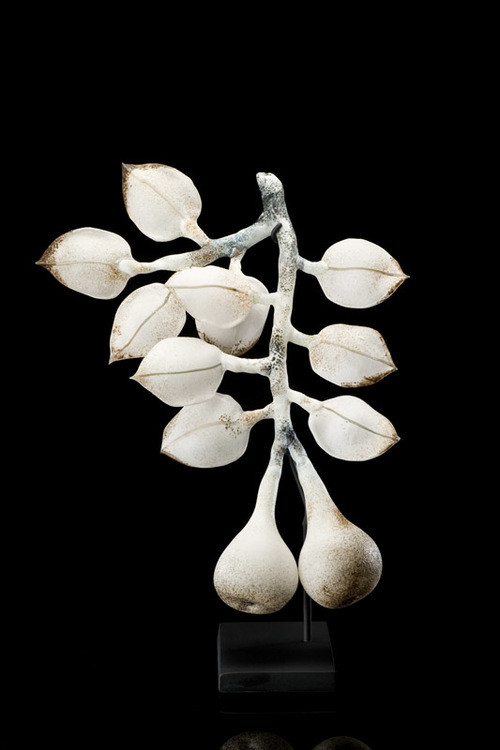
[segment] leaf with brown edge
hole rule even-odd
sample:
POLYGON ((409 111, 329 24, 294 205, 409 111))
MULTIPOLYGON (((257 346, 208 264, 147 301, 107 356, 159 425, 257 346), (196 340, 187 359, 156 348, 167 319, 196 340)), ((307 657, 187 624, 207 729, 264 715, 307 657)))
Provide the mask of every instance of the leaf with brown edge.
POLYGON ((308 422, 311 431, 320 447, 332 456, 346 461, 364 461, 379 456, 393 446, 399 439, 394 427, 388 419, 374 409, 361 399, 353 396, 343 395, 321 402, 317 408, 311 410, 308 422))
POLYGON ((161 164, 150 163, 138 165, 122 164, 122 186, 124 201, 128 215, 143 234, 156 241, 163 242, 186 236, 201 245, 207 242, 208 238, 198 225, 197 221, 202 207, 200 195, 190 178, 175 168, 161 164))
POLYGON ((186 318, 186 312, 172 292, 162 283, 152 283, 136 289, 122 301, 116 312, 110 339, 110 362, 124 359, 145 357, 152 348, 160 341, 168 337, 177 336, 183 328, 186 318))
POLYGON ((120 262, 132 260, 130 245, 120 236, 110 231, 88 227, 70 231, 58 237, 48 248, 37 263, 49 270, 56 279, 71 289, 95 298, 110 299, 119 295, 125 287, 130 277, 129 273, 120 269, 120 262))
POLYGON ((240 405, 229 395, 218 393, 213 398, 198 404, 184 406, 169 423, 164 431, 161 452, 170 457, 189 466, 200 468, 211 468, 223 466, 235 461, 243 455, 247 447, 251 428, 243 417, 244 413, 240 405))
POLYGON ((162 401, 172 406, 182 406, 208 400, 215 394, 224 374, 224 369, 221 359, 222 355, 218 348, 197 338, 184 336, 166 338, 155 345, 144 358, 133 378, 162 401))
POLYGON ((231 328, 239 324, 245 319, 253 305, 257 294, 256 289, 244 275, 218 266, 207 266, 184 269, 173 274, 166 283, 167 288, 173 290, 175 294, 188 313, 197 320, 206 323, 222 328, 231 328))
MULTIPOLYGON (((241 356, 251 349, 257 342, 261 335, 268 316, 270 304, 254 304, 243 320, 230 328, 217 326, 209 323, 196 320, 196 325, 199 336, 204 340, 216 346, 224 352, 236 356, 241 356)), ((245 278, 257 293, 265 294, 269 292, 264 284, 255 278, 246 276, 245 278)))
POLYGON ((403 272, 399 264, 386 250, 371 242, 360 239, 347 239, 334 244, 325 252, 316 272, 319 282, 327 298, 339 305, 350 308, 366 308, 379 304, 390 296, 408 277, 403 272))
POLYGON ((396 369, 388 349, 383 338, 375 329, 367 327, 342 324, 335 324, 326 327, 319 333, 312 337, 308 347, 310 360, 313 371, 330 382, 343 387, 359 387, 375 383, 396 369))

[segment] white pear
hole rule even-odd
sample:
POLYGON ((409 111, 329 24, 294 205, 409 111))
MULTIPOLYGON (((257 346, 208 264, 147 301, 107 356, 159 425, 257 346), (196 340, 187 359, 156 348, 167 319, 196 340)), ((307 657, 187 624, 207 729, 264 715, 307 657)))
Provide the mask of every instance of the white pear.
POLYGON ((268 468, 261 482, 254 512, 246 525, 223 552, 217 563, 214 574, 214 584, 219 597, 231 607, 239 611, 255 614, 266 614, 275 612, 283 608, 294 595, 298 585, 297 565, 294 556, 282 538, 276 525, 275 516, 275 505, 281 466, 272 465, 268 468))
POLYGON ((369 594, 376 586, 380 579, 382 570, 382 560, 380 551, 371 537, 347 519, 335 505, 322 481, 311 464, 298 462, 297 467, 300 482, 304 492, 307 514, 307 531, 306 538, 300 553, 298 567, 300 580, 308 595, 321 606, 331 609, 345 607, 358 601, 369 594))

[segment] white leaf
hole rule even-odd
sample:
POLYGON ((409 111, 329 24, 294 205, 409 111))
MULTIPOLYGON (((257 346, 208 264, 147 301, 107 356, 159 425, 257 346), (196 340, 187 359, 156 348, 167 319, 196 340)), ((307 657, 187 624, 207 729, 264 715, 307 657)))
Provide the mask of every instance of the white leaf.
POLYGON ((340 324, 329 325, 312 338, 312 342, 309 346, 309 354, 312 369, 319 375, 329 381, 343 387, 357 387, 366 385, 376 382, 396 369, 384 340, 377 331, 369 327, 340 324))
POLYGON ((172 406, 181 406, 197 403, 211 398, 215 394, 224 374, 224 370, 221 361, 221 352, 214 346, 194 337, 171 337, 158 342, 144 358, 133 378, 164 402, 172 406))
POLYGON ((142 358, 162 339, 175 336, 182 330, 186 319, 186 313, 172 292, 161 283, 152 283, 139 288, 126 297, 118 308, 115 317, 110 342, 110 362, 131 358, 142 358))
POLYGON ((247 446, 251 427, 244 420, 244 413, 239 404, 229 395, 217 393, 213 398, 198 404, 184 406, 170 422, 164 432, 161 452, 186 465, 201 468, 220 467, 235 461, 243 455, 247 446))
MULTIPOLYGON (((256 344, 262 333, 269 311, 269 304, 254 304, 243 321, 230 328, 222 328, 215 325, 197 320, 196 325, 200 337, 206 341, 213 344, 226 353, 236 356, 240 356, 244 354, 256 344)), ((262 294, 268 293, 267 288, 255 277, 245 277, 256 292, 262 294)))
POLYGON ((201 198, 191 179, 175 168, 160 164, 143 164, 141 165, 123 165, 123 192, 126 208, 129 216, 142 233, 156 241, 169 241, 182 236, 190 238, 202 246, 208 239, 196 223, 201 211, 201 198))
POLYGON ((337 458, 350 461, 366 461, 383 453, 395 444, 399 439, 393 426, 389 420, 370 406, 360 398, 344 395, 324 401, 319 408, 311 412, 309 418, 309 426, 318 444, 328 453, 337 458))
POLYGON ((244 275, 218 266, 207 266, 205 267, 193 267, 176 272, 167 281, 166 286, 174 291, 183 306, 196 320, 223 328, 230 328, 242 322, 248 314, 252 306, 255 293, 253 288, 244 275))
POLYGON ((318 273, 318 279, 325 294, 330 300, 341 306, 352 308, 367 308, 378 304, 390 296, 407 277, 396 260, 380 246, 362 239, 347 239, 336 243, 326 250, 322 260, 326 267, 318 273))
POLYGON ((69 288, 95 298, 108 299, 118 296, 125 287, 130 276, 119 268, 120 261, 132 259, 130 245, 121 237, 113 232, 89 227, 71 230, 57 238, 44 253, 37 264, 46 267, 56 279, 69 288))

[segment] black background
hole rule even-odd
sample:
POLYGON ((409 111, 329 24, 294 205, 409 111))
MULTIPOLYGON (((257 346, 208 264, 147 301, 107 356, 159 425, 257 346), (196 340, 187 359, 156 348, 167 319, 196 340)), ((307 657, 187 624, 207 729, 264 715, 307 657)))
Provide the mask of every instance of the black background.
MULTIPOLYGON (((379 70, 346 71, 336 66, 330 78, 326 58, 304 70, 261 58, 262 69, 228 80, 228 59, 210 76, 184 74, 175 90, 144 77, 124 81, 125 94, 117 95, 114 83, 123 71, 113 66, 89 78, 84 66, 64 85, 62 59, 54 54, 14 119, 14 127, 31 116, 30 134, 13 131, 10 174, 19 179, 13 202, 18 210, 14 307, 16 311, 5 406, 14 405, 7 460, 13 487, 2 509, 5 658, 14 669, 5 671, 5 745, 16 747, 26 733, 71 746, 167 746, 218 749, 231 735, 260 729, 277 733, 298 750, 339 734, 359 738, 372 749, 438 746, 432 723, 447 674, 436 655, 444 626, 441 514, 446 491, 439 440, 431 418, 437 396, 427 374, 438 367, 445 305, 436 272, 446 209, 442 199, 448 182, 447 95, 431 74, 408 58, 396 78, 391 63, 379 70), (335 321, 370 326, 382 333, 399 370, 380 382, 355 393, 391 420, 402 440, 386 454, 366 463, 340 462, 321 451, 309 432, 304 412, 292 411, 297 432, 342 513, 376 539, 384 559, 383 578, 373 594, 352 607, 332 612, 313 606, 313 618, 329 622, 340 685, 327 710, 310 701, 227 708, 217 695, 216 636, 219 622, 249 619, 223 605, 212 587, 216 559, 250 516, 272 442, 272 422, 255 426, 245 455, 233 465, 210 470, 187 468, 159 454, 163 428, 176 412, 129 379, 138 365, 132 360, 108 365, 110 332, 116 307, 128 292, 163 275, 134 278, 117 300, 99 301, 66 289, 35 262, 57 236, 75 227, 92 226, 117 232, 129 242, 138 261, 193 247, 187 239, 159 245, 141 234, 126 214, 121 193, 121 163, 166 163, 191 176, 204 202, 199 224, 210 237, 224 236, 256 220, 261 206, 255 176, 258 171, 273 171, 281 180, 302 256, 317 261, 333 242, 352 236, 377 242, 396 258, 410 278, 384 303, 368 310, 343 309, 326 300, 315 278, 298 274, 293 321, 297 328, 311 334, 335 321)), ((286 465, 277 505, 278 528, 296 556, 300 552, 302 506, 292 475, 286 465)), ((290 346, 290 385, 320 399, 341 391, 312 373, 305 350, 290 346)), ((270 399, 266 379, 226 373, 221 388, 247 408, 263 407, 270 399)), ((270 238, 246 253, 244 269, 274 289, 278 248, 270 238)), ((301 619, 300 591, 288 606, 270 619, 301 619)), ((271 320, 250 356, 265 354, 271 320)), ((134 46, 124 45, 122 64, 134 46)))

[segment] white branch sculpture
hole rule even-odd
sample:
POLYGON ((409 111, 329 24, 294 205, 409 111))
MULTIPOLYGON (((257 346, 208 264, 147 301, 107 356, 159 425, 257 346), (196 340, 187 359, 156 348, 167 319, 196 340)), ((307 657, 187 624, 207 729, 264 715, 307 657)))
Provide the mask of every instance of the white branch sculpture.
POLYGON ((110 341, 110 362, 132 358, 143 359, 133 378, 168 405, 181 408, 164 430, 161 452, 187 465, 203 468, 222 466, 237 460, 245 452, 252 427, 262 419, 273 418, 276 430, 269 463, 260 484, 253 516, 220 556, 214 574, 214 586, 221 599, 236 610, 258 614, 276 613, 292 599, 300 581, 306 593, 321 606, 332 609, 346 606, 363 598, 375 588, 381 576, 382 562, 378 547, 368 535, 346 519, 334 503, 295 432, 289 411, 293 402, 309 412, 309 427, 319 446, 333 457, 349 461, 366 461, 386 451, 399 439, 391 422, 358 397, 343 395, 320 401, 290 388, 287 367, 288 343, 308 348, 311 367, 317 374, 340 387, 355 388, 374 383, 396 369, 381 334, 368 327, 340 324, 329 325, 314 336, 297 331, 291 321, 297 270, 314 275, 328 299, 343 307, 364 308, 381 303, 407 278, 396 261, 381 247, 365 240, 349 239, 333 244, 318 263, 300 257, 295 234, 288 215, 281 182, 269 172, 256 175, 264 209, 255 224, 220 239, 209 239, 197 224, 202 202, 192 181, 176 169, 161 164, 123 165, 123 192, 127 213, 142 233, 160 243, 187 236, 200 248, 163 257, 149 263, 136 262, 126 241, 116 233, 94 228, 75 229, 54 240, 38 262, 66 286, 93 297, 107 299, 119 296, 132 276, 159 271, 173 271, 166 283, 153 283, 137 289, 124 299, 117 310, 110 341), (280 535, 275 520, 275 506, 285 452, 293 459, 306 504, 307 533, 298 562, 280 535), (253 373, 269 378, 272 401, 261 409, 245 412, 231 396, 217 391, 226 371, 253 373), (240 265, 247 249, 272 235, 279 244, 279 273, 277 291, 270 293, 258 279, 245 275, 240 265), (261 358, 243 357, 260 338, 271 306, 274 310, 268 357, 261 358), (199 337, 179 337, 188 313, 195 319, 199 337), (228 268, 212 264, 220 258, 228 259, 228 268))

